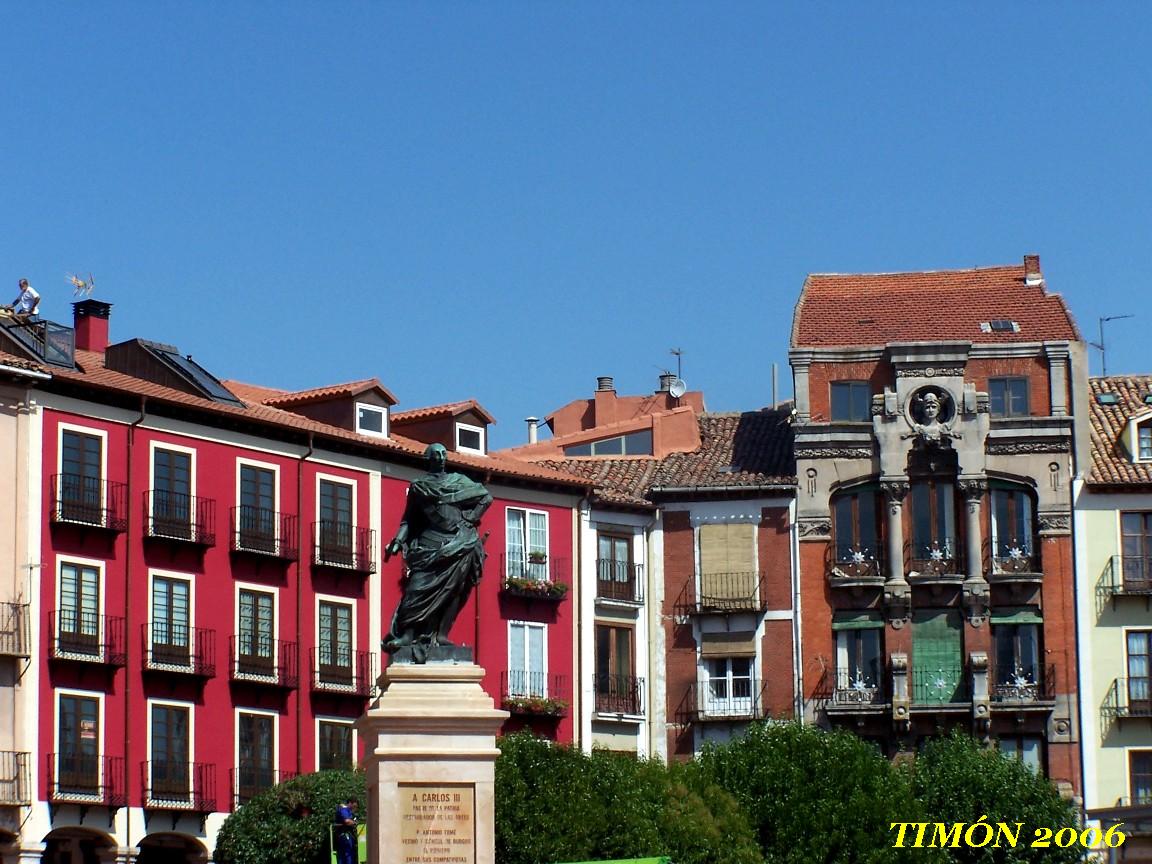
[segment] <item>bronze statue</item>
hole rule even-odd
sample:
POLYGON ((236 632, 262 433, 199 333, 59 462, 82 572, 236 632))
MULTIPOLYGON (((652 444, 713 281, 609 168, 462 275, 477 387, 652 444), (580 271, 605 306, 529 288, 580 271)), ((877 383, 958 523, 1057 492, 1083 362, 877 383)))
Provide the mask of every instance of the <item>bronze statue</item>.
POLYGON ((447 452, 443 445, 436 443, 427 447, 428 473, 410 483, 405 511, 397 533, 385 549, 385 562, 396 552, 403 552, 406 570, 402 596, 383 647, 390 655, 409 646, 416 662, 425 662, 428 647, 452 646, 448 634, 460 610, 482 575, 485 553, 477 525, 493 499, 484 486, 461 474, 445 471, 447 452))

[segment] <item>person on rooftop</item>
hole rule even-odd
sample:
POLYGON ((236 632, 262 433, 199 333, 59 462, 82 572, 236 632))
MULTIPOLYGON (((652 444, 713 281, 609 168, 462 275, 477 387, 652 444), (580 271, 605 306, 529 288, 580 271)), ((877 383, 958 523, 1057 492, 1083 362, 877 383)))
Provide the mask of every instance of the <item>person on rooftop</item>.
POLYGON ((40 294, 31 286, 26 278, 21 278, 19 282, 19 294, 10 306, 13 315, 21 320, 37 315, 40 301, 40 294))

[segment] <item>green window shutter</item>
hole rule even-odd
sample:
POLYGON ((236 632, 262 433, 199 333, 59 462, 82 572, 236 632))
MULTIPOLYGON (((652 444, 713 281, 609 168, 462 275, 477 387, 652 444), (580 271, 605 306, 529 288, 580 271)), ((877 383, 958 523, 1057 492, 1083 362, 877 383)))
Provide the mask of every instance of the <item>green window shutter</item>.
POLYGON ((872 611, 839 611, 834 613, 832 627, 833 631, 844 630, 867 629, 879 629, 885 626, 884 618, 880 612, 872 611))
POLYGON ((962 618, 959 610, 917 610, 913 612, 912 631, 912 648, 913 702, 921 704, 941 704, 957 701, 962 688, 964 673, 962 650, 962 618))
POLYGON ((1002 607, 995 610, 990 617, 990 624, 1043 624, 1043 618, 1038 607, 1002 607))

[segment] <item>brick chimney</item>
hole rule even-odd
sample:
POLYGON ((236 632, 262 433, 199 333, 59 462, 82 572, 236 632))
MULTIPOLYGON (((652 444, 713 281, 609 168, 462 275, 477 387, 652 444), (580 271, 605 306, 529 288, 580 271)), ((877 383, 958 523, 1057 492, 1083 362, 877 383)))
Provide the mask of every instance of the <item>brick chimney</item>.
POLYGON ((594 394, 594 426, 600 426, 616 422, 617 418, 617 396, 614 386, 613 378, 609 376, 602 376, 597 378, 597 388, 594 394))
POLYGON ((75 345, 77 349, 104 353, 109 343, 109 321, 111 304, 92 299, 87 299, 73 304, 74 315, 75 345))
POLYGON ((1040 260, 1039 255, 1034 254, 1024 255, 1025 284, 1031 286, 1043 284, 1043 279, 1040 267, 1040 260))

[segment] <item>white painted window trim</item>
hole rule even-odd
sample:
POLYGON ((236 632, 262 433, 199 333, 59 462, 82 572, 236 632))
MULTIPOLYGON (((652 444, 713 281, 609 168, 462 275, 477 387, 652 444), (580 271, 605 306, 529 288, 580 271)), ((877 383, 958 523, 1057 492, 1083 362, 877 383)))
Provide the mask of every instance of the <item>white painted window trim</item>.
POLYGON ((388 438, 390 431, 390 421, 389 410, 380 406, 368 403, 358 402, 354 402, 354 409, 355 431, 359 434, 379 438, 388 438), (362 429, 360 425, 360 411, 363 409, 379 413, 382 417, 382 431, 378 432, 370 430, 362 429))
POLYGON ((486 431, 484 427, 458 422, 456 422, 454 427, 455 449, 459 452, 470 453, 478 455, 486 455, 486 431), (475 448, 463 446, 460 442, 460 431, 468 431, 475 432, 479 435, 480 441, 480 448, 475 448))
POLYGON ((355 728, 355 720, 349 718, 329 715, 316 715, 314 719, 314 770, 320 771, 320 723, 352 727, 352 744, 352 763, 354 767, 358 762, 358 747, 359 743, 357 730, 355 728))
MULTIPOLYGON (((274 586, 257 583, 236 582, 234 589, 234 613, 233 634, 237 640, 240 635, 240 620, 241 608, 239 600, 239 596, 242 590, 272 594, 273 598, 272 631, 273 647, 273 675, 279 674, 280 669, 279 644, 279 619, 280 609, 279 586, 274 586)), ((238 648, 231 659, 232 667, 229 672, 233 675, 238 675, 239 653, 238 648)), ((266 676, 245 675, 239 680, 267 680, 266 676)))
POLYGON ((57 649, 55 653, 60 653, 58 649, 60 633, 59 613, 61 609, 62 589, 62 572, 63 566, 71 564, 80 567, 90 567, 96 569, 98 574, 98 588, 97 592, 98 606, 97 638, 100 645, 105 645, 105 581, 106 562, 99 559, 92 559, 71 555, 57 555, 55 597, 56 629, 50 635, 54 645, 57 649))
MULTIPOLYGON (((355 598, 343 597, 344 596, 316 593, 314 600, 314 631, 313 646, 319 651, 320 621, 320 606, 322 602, 337 605, 343 605, 349 607, 351 611, 351 628, 350 641, 353 689, 359 684, 356 657, 358 649, 358 635, 357 604, 355 598)), ((312 659, 309 657, 310 675, 318 676, 319 671, 317 654, 317 665, 313 668, 312 659)), ((323 689, 340 692, 340 688, 333 685, 325 685, 323 689)))
MULTIPOLYGON (((187 454, 190 458, 189 495, 192 500, 190 504, 189 517, 191 526, 194 530, 199 527, 194 505, 197 487, 197 449, 153 439, 149 442, 148 483, 147 489, 150 493, 155 491, 155 478, 156 450, 163 450, 187 454)), ((146 528, 151 535, 152 525, 150 521, 146 528)), ((148 519, 153 520, 153 512, 148 512, 148 519)), ((149 498, 152 503, 154 509, 154 498, 149 498)))
MULTIPOLYGON (((52 752, 57 755, 54 761, 55 775, 51 778, 53 785, 57 785, 59 780, 60 728, 60 696, 70 696, 96 699, 98 703, 97 757, 98 773, 98 787, 103 788, 105 779, 103 758, 105 754, 104 743, 105 721, 105 693, 101 691, 90 691, 71 688, 56 688, 53 703, 54 716, 53 723, 53 745, 52 752)), ((75 795, 76 800, 83 802, 90 799, 83 795, 75 795)))
MULTIPOLYGON (((527 676, 537 671, 528 668, 529 649, 527 636, 530 628, 538 628, 542 633, 542 658, 544 667, 541 671, 543 679, 543 697, 547 698, 549 694, 549 645, 548 632, 549 628, 546 623, 517 620, 510 620, 508 624, 507 634, 508 658, 507 668, 510 676, 514 669, 521 669, 527 676), (514 666, 512 654, 511 636, 512 628, 517 626, 524 628, 524 662, 519 666, 514 666)), ((509 681, 509 692, 513 689, 509 681)), ((521 695, 510 693, 508 695, 521 695)))
MULTIPOLYGON (((172 580, 179 580, 187 582, 189 586, 188 644, 190 665, 195 666, 196 636, 196 580, 194 574, 150 568, 148 573, 147 612, 147 622, 148 630, 145 648, 148 653, 152 649, 152 638, 154 585, 156 577, 172 580)), ((146 668, 157 668, 156 664, 152 663, 145 657, 146 668)), ((172 668, 161 664, 158 668, 172 668)))
POLYGON ((242 714, 266 716, 272 718, 272 770, 274 779, 279 779, 279 712, 269 710, 237 706, 234 710, 234 748, 233 757, 234 779, 232 791, 233 799, 239 793, 238 774, 241 767, 239 763, 239 729, 240 719, 242 714))
MULTIPOLYGON (((156 697, 149 697, 146 701, 146 751, 149 765, 154 761, 153 754, 152 707, 157 706, 181 708, 188 710, 188 741, 189 791, 188 804, 192 803, 195 792, 195 776, 194 765, 196 761, 195 756, 195 703, 180 700, 156 697)), ((144 777, 147 787, 151 790, 151 777, 144 777)), ((158 799, 168 802, 175 800, 170 798, 158 799)), ((156 801, 149 793, 147 800, 156 801)))
MULTIPOLYGON (((60 421, 57 425, 57 454, 56 475, 62 474, 63 450, 63 436, 66 431, 101 438, 100 480, 101 484, 101 506, 105 511, 108 507, 106 482, 108 478, 108 432, 102 429, 85 426, 64 421, 60 421)), ((53 501, 52 505, 54 509, 57 502, 53 501)))
POLYGON ((505 511, 504 527, 505 533, 505 557, 504 578, 509 577, 508 566, 512 563, 508 551, 508 513, 515 512, 522 514, 524 545, 524 557, 523 562, 526 572, 529 562, 529 556, 532 552, 541 550, 532 548, 530 544, 529 514, 539 514, 544 516, 545 543, 543 551, 546 557, 544 564, 544 581, 550 582, 552 570, 551 565, 551 533, 549 513, 547 510, 517 506, 506 506, 505 511))
MULTIPOLYGON (((238 508, 242 506, 241 489, 241 482, 242 468, 246 466, 273 471, 274 477, 273 512, 277 515, 273 520, 273 533, 278 549, 283 540, 280 536, 282 510, 280 505, 281 497, 281 485, 280 464, 260 461, 245 457, 237 456, 236 461, 234 506, 238 508)), ((229 537, 229 546, 238 541, 239 526, 231 523, 228 528, 235 536, 229 537)))

